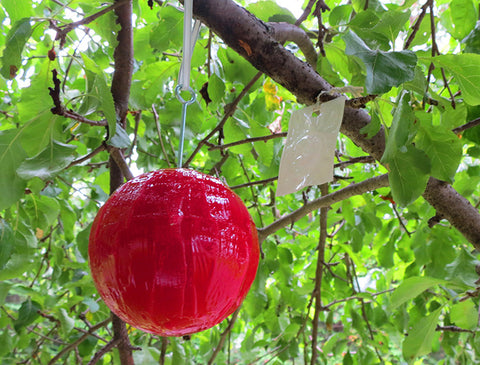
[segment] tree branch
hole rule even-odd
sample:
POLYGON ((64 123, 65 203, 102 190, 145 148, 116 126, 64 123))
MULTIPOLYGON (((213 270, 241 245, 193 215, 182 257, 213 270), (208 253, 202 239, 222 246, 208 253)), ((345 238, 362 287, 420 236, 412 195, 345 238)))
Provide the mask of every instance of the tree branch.
MULTIPOLYGON (((111 90, 115 106, 117 118, 124 129, 126 128, 126 120, 133 68, 133 53, 132 0, 115 0, 115 3, 122 4, 114 10, 121 28, 117 36, 118 44, 114 51, 114 60, 115 62, 111 90)), ((118 342, 118 348, 121 365, 134 365, 132 350, 125 323, 117 316, 112 311, 112 321, 114 336, 113 340, 118 342)), ((109 160, 110 170, 110 193, 112 194, 123 182, 124 176, 128 178, 131 177, 122 153, 118 148, 109 148, 110 156, 109 160)))
MULTIPOLYGON (((297 58, 278 43, 271 35, 266 24, 247 11, 230 0, 216 0, 200 1, 196 0, 193 5, 194 15, 198 18, 220 37, 229 46, 245 58, 255 67, 296 95, 300 103, 314 104, 321 91, 328 91, 333 87, 327 82, 306 63, 297 58), (241 46, 246 44, 250 47, 248 52, 241 46)), ((432 177, 423 196, 434 208, 469 240, 476 248, 480 249, 480 214, 468 201, 460 196, 451 186, 432 177)), ((371 122, 371 118, 365 110, 346 107, 340 131, 349 138, 358 146, 377 160, 381 159, 385 149, 385 133, 382 125, 377 135, 370 138, 359 131, 371 122)))
POLYGON ((48 364, 51 365, 55 364, 62 356, 70 351, 76 347, 88 338, 91 334, 92 333, 98 329, 104 327, 110 323, 112 319, 108 317, 108 319, 98 323, 90 328, 89 331, 80 337, 75 341, 61 350, 56 356, 52 358, 48 364))
POLYGON ((162 137, 161 128, 159 121, 159 117, 154 104, 152 104, 152 110, 156 127, 159 140, 163 155, 164 155, 167 166, 171 166, 170 161, 164 145, 162 137))
POLYGON ((233 115, 238 105, 238 104, 248 91, 258 80, 262 76, 262 72, 258 72, 249 82, 231 104, 226 105, 224 115, 222 119, 214 129, 204 138, 197 144, 197 146, 193 152, 183 165, 183 167, 187 167, 191 162, 196 155, 200 150, 208 141, 211 138, 218 132, 222 129, 227 120, 233 115))
POLYGON ((313 211, 328 206, 356 195, 360 195, 379 188, 388 186, 388 175, 384 174, 363 181, 359 183, 350 185, 342 189, 329 194, 307 203, 302 207, 274 222, 268 226, 258 229, 259 241, 260 243, 269 235, 280 229, 292 224, 304 216, 313 211))
POLYGON ((103 9, 96 13, 86 17, 79 21, 66 24, 62 26, 58 27, 52 22, 50 24, 50 28, 54 29, 57 32, 55 40, 60 40, 60 48, 64 48, 63 47, 65 43, 66 35, 72 30, 78 27, 89 23, 95 20, 99 17, 117 8, 125 3, 126 3, 132 0, 119 0, 113 4, 103 9))
MULTIPOLYGON (((327 222, 328 206, 320 207, 320 231, 317 258, 317 262, 315 280, 315 286, 313 294, 315 298, 315 308, 312 326, 312 350, 311 365, 315 365, 317 361, 318 352, 317 352, 318 330, 320 312, 323 311, 321 300, 322 297, 321 292, 321 287, 323 276, 323 265, 325 258, 325 249, 327 237, 327 222)), ((322 197, 326 196, 328 193, 328 184, 324 184, 320 186, 322 197)))
POLYGON ((264 142, 271 139, 285 137, 287 134, 287 132, 283 132, 281 133, 274 133, 270 135, 265 136, 248 138, 246 139, 233 142, 227 144, 217 145, 213 145, 209 147, 209 150, 226 149, 235 146, 243 144, 256 142, 260 141, 264 141, 264 142))
POLYGON ((118 345, 119 341, 118 339, 116 340, 112 340, 109 342, 103 347, 98 351, 97 351, 91 359, 87 364, 88 365, 94 365, 108 352, 118 345))
POLYGON ((457 127, 452 130, 453 133, 458 134, 466 130, 474 127, 478 125, 480 125, 480 118, 477 118, 461 126, 457 127))
POLYGON ((106 148, 104 144, 102 144, 94 150, 83 157, 80 158, 71 162, 67 167, 68 168, 72 167, 73 166, 78 165, 92 158, 99 153, 105 150, 106 150, 106 148))
POLYGON ((300 49, 303 53, 307 61, 312 67, 316 68, 317 60, 317 54, 315 49, 310 39, 305 31, 301 28, 293 24, 282 22, 274 23, 276 22, 269 22, 268 25, 270 27, 270 31, 274 39, 275 39, 280 43, 290 42, 294 42, 300 49))
POLYGON ((222 349, 228 335, 231 331, 235 323, 241 308, 241 306, 235 310, 230 319, 227 327, 221 335, 220 338, 219 342, 212 355, 208 362, 208 365, 214 364, 213 363, 218 354, 221 350, 222 349))
POLYGON ((253 181, 238 185, 232 186, 229 188, 232 189, 232 190, 245 187, 249 187, 254 185, 258 185, 267 184, 267 183, 272 182, 278 179, 278 176, 277 176, 261 180, 253 181))

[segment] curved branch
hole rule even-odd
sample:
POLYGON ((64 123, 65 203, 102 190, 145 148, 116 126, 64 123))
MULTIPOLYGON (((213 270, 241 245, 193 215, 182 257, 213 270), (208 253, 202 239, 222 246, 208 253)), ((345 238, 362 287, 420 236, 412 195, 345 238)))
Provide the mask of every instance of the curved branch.
POLYGON ((305 56, 306 60, 312 67, 316 68, 317 60, 317 54, 312 42, 305 31, 301 28, 293 24, 282 22, 274 23, 276 22, 269 22, 268 25, 271 29, 272 37, 282 44, 288 41, 293 42, 298 46, 305 56))
POLYGON ((325 207, 349 198, 356 195, 360 195, 376 189, 389 186, 388 179, 388 174, 382 175, 365 180, 359 183, 350 185, 342 189, 329 194, 307 203, 302 207, 287 215, 267 226, 258 230, 259 242, 262 242, 268 235, 272 234, 278 230, 292 224, 312 211, 325 207))

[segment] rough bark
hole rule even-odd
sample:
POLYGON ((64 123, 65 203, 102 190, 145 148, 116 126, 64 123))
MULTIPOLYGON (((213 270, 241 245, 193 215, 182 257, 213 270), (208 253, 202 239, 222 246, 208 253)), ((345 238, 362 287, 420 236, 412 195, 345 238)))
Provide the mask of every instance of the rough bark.
MULTIPOLYGON (((121 28, 117 36, 118 44, 114 51, 115 69, 113 76, 111 90, 115 105, 117 117, 123 128, 125 128, 128 109, 128 104, 130 92, 130 87, 133 70, 133 39, 132 16, 132 1, 128 1, 123 5, 114 10, 121 28)), ((117 346, 119 353, 120 361, 122 365, 134 365, 132 347, 130 343, 125 323, 112 312, 112 320, 114 336, 114 340, 118 342, 117 346)), ((124 181, 124 176, 120 168, 111 153, 109 160, 110 172, 110 193, 112 194, 124 181)), ((122 0, 116 0, 117 3, 122 0)))
MULTIPOLYGON (((220 37, 230 47, 240 54, 254 66, 293 93, 300 103, 313 104, 320 92, 329 90, 333 87, 327 82, 309 65, 296 57, 273 38, 269 26, 231 0, 195 0, 193 6, 194 15, 198 18, 220 37)), ((425 199, 437 210, 437 215, 448 220, 457 229, 478 249, 480 249, 480 214, 466 199, 462 197, 448 184, 431 178, 424 195, 425 199)), ((365 135, 360 132, 361 128, 370 123, 371 118, 367 112, 363 110, 346 107, 341 129, 342 132, 367 153, 379 160, 383 154, 385 146, 385 134, 382 127, 374 138, 367 139, 365 135)))

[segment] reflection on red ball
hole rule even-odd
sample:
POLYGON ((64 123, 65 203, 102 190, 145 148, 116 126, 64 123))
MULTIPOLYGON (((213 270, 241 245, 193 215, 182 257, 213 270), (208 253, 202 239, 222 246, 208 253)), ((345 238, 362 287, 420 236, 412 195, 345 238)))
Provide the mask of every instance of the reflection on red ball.
POLYGON ((256 228, 245 206, 239 197, 217 179, 192 170, 184 169, 166 169, 140 175, 121 186, 98 212, 91 229, 89 245, 89 258, 93 279, 102 298, 110 309, 126 322, 137 328, 163 336, 182 336, 207 329, 222 321, 240 305, 247 293, 255 277, 259 258, 259 247, 256 228))

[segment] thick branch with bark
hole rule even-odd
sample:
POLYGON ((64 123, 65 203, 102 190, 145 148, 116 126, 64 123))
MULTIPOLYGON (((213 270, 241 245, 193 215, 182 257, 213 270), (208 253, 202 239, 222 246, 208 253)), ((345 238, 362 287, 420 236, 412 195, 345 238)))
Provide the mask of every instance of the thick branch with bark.
MULTIPOLYGON (((329 90, 333 87, 326 81, 309 65, 296 57, 277 42, 272 36, 269 26, 231 0, 195 0, 193 6, 194 15, 225 41, 226 44, 240 54, 255 67, 283 86, 295 95, 300 103, 313 104, 320 92, 329 90)), ((424 195, 425 199, 437 210, 437 214, 446 219, 468 239, 476 248, 480 249, 480 214, 469 202, 458 194, 450 185, 431 178, 424 195)), ((341 132, 375 159, 380 160, 384 152, 385 146, 385 135, 383 127, 373 138, 367 139, 366 135, 360 132, 361 128, 369 124, 371 119, 368 113, 363 110, 346 107, 341 128, 341 132)))
MULTIPOLYGON (((114 51, 115 69, 113 76, 111 90, 115 105, 117 117, 122 127, 125 128, 133 69, 133 40, 132 11, 132 1, 125 2, 122 0, 116 0, 115 3, 125 3, 114 10, 121 28, 117 36, 118 44, 114 51)), ((132 347, 130 343, 125 323, 118 317, 112 313, 112 318, 114 337, 119 353, 120 361, 122 365, 134 365, 132 347)), ((110 167, 110 193, 113 193, 123 182, 125 176, 122 169, 122 164, 123 158, 122 152, 117 149, 112 149, 109 161, 110 167)))

